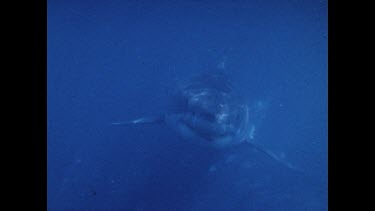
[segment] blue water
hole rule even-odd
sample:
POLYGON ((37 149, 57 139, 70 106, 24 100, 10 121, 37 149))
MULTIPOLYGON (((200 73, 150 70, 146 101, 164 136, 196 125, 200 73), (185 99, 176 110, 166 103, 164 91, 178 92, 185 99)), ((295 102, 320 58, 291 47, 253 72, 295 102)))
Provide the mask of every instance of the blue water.
POLYGON ((79 1, 60 1, 48 0, 48 210, 134 210, 177 211, 223 210, 284 211, 327 210, 327 0, 288 1, 272 0, 248 0, 184 1, 180 0, 158 1, 135 0, 79 1), (279 155, 304 171, 300 173, 284 168, 256 151, 218 153, 187 143, 165 125, 145 125, 134 127, 114 127, 111 123, 165 112, 172 95, 183 80, 216 67, 222 70, 249 103, 260 102, 265 108, 258 111, 254 141, 279 155))

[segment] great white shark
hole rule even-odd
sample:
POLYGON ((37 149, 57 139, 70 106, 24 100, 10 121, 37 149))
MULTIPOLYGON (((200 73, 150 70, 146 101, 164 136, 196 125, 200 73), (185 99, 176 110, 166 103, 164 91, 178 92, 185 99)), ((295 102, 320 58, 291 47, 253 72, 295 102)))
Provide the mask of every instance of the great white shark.
POLYGON ((240 96, 222 73, 206 73, 194 77, 179 89, 174 97, 174 109, 162 115, 151 117, 144 117, 129 121, 113 122, 112 125, 128 125, 151 124, 165 124, 175 131, 185 140, 203 146, 226 150, 235 147, 248 147, 257 150, 275 161, 290 169, 298 170, 294 166, 269 150, 253 142, 255 127, 253 119, 254 115, 254 109, 244 101, 242 96, 240 96))

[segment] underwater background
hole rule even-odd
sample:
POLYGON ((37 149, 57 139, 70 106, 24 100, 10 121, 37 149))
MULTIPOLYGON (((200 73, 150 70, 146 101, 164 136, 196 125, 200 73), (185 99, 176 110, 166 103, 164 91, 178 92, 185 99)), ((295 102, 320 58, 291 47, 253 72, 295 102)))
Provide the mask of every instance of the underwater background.
POLYGON ((327 210, 327 152, 328 90, 327 1, 323 0, 158 0, 84 0, 66 1, 48 0, 47 23, 47 104, 47 131, 48 211, 77 210, 110 210, 139 211, 144 210, 167 211, 171 210, 184 211, 216 210, 221 211, 243 210, 264 211, 318 211, 327 210), (168 111, 168 104, 174 92, 188 78, 215 68, 220 69, 249 103, 260 105, 261 109, 254 111, 256 117, 254 142, 265 147, 302 170, 302 174, 283 167, 256 151, 218 153, 189 144, 163 124, 143 125, 129 127, 113 126, 112 122, 130 120, 144 116, 150 116, 168 111))

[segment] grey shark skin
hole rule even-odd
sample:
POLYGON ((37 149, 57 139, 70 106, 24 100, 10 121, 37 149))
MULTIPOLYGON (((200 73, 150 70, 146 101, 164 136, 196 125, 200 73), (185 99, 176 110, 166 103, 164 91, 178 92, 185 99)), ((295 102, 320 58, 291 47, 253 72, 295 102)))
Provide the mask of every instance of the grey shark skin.
POLYGON ((227 81, 224 75, 219 73, 213 74, 204 74, 193 78, 176 93, 175 109, 166 114, 155 117, 149 117, 141 118, 131 121, 111 123, 115 125, 123 125, 146 124, 164 123, 174 130, 184 139, 192 143, 220 149, 225 149, 237 146, 244 145, 249 146, 261 152, 276 161, 291 169, 295 168, 271 152, 251 142, 253 138, 255 128, 251 120, 250 107, 234 91, 231 84, 227 81))

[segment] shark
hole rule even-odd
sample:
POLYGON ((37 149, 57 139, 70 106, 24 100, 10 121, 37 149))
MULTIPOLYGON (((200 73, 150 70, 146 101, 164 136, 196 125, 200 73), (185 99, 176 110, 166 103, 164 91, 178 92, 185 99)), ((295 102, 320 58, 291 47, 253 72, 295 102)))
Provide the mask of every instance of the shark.
POLYGON ((288 168, 296 170, 294 166, 279 156, 267 149, 253 142, 255 130, 255 121, 256 115, 254 114, 261 104, 256 104, 255 108, 247 103, 241 95, 235 91, 234 87, 223 73, 219 72, 211 72, 194 76, 178 89, 172 98, 173 109, 164 114, 150 117, 143 117, 128 121, 114 122, 111 124, 118 126, 150 124, 164 124, 178 133, 184 140, 197 145, 222 150, 237 148, 252 148, 288 168))

